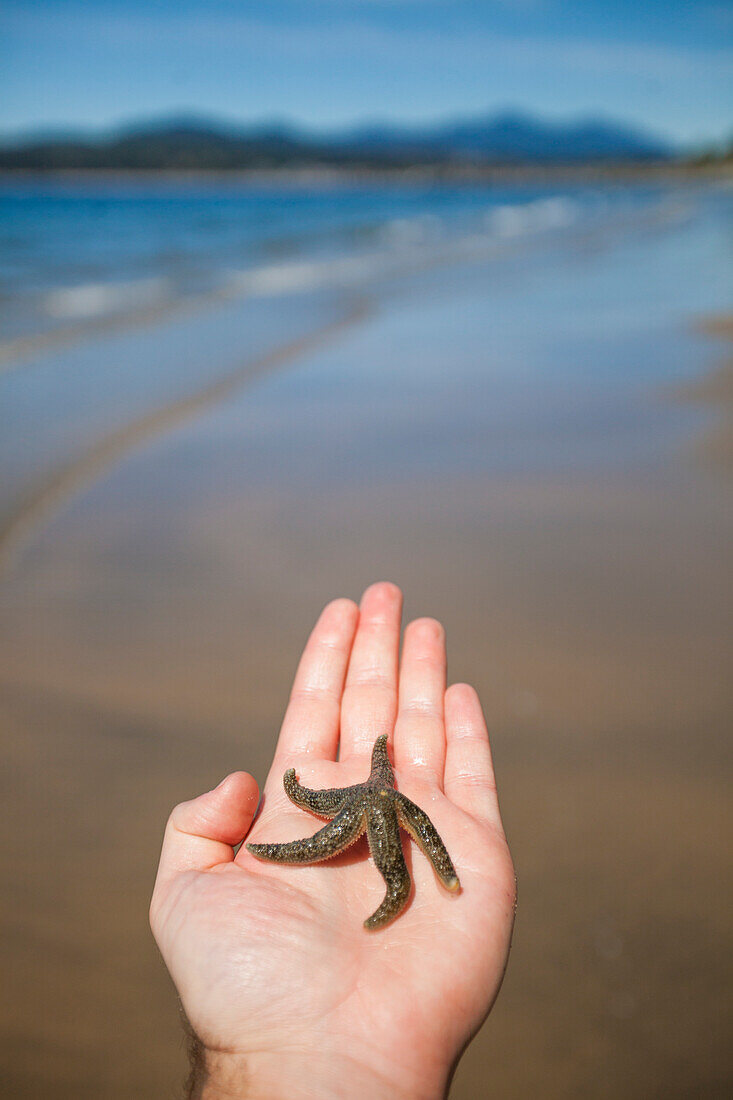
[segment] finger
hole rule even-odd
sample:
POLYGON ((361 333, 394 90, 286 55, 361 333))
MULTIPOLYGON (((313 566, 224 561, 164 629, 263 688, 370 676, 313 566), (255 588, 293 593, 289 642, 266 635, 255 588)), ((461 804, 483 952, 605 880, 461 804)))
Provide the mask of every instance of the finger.
POLYGON ((246 772, 235 772, 228 776, 213 790, 175 807, 170 816, 165 830, 153 901, 178 874, 191 870, 205 871, 219 864, 230 862, 234 857, 233 847, 243 840, 251 825, 258 804, 258 788, 255 779, 246 772))
POLYGON ((445 709, 447 742, 444 784, 445 794, 455 805, 481 820, 486 821, 503 831, 499 809, 494 772, 487 728, 478 696, 475 690, 467 684, 454 684, 445 693, 445 709))
POLYGON ((311 754, 316 757, 335 760, 338 742, 341 700, 349 658, 359 616, 359 609, 352 600, 338 599, 328 604, 321 614, 309 638, 299 664, 275 753, 278 776, 281 772, 283 759, 300 754, 311 754))
POLYGON ((423 770, 430 778, 442 786, 445 763, 446 743, 444 717, 444 704, 446 673, 445 633, 441 624, 434 619, 424 618, 410 623, 405 632, 399 678, 399 705, 395 733, 394 756, 396 765, 423 770))
POLYGON ((373 585, 365 591, 361 601, 359 625, 353 644, 341 709, 341 728, 340 759, 369 753, 377 737, 384 733, 392 735, 396 711, 398 658, 402 603, 402 594, 398 587, 386 581, 373 585))

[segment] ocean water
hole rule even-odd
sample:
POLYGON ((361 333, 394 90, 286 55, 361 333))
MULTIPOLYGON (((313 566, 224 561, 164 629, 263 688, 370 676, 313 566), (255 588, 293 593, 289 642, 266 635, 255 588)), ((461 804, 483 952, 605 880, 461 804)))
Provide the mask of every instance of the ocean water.
POLYGON ((111 178, 107 180, 5 180, 0 183, 0 356, 11 361, 19 342, 79 332, 201 300, 275 296, 322 288, 348 288, 439 262, 514 250, 569 233, 660 218, 686 216, 688 201, 659 187, 506 187, 404 182, 388 186, 330 182, 257 185, 241 181, 111 178))
MULTIPOLYGON (((436 421, 451 412, 430 450, 430 460, 442 469, 546 465, 577 465, 638 460, 642 451, 662 454, 662 444, 630 424, 627 438, 605 436, 599 425, 629 388, 664 386, 702 369, 691 325, 703 313, 729 308, 733 194, 721 187, 483 187, 447 185, 272 184, 267 190, 241 181, 123 180, 4 180, 0 191, 0 551, 144 442, 231 400, 234 388, 278 367, 270 383, 280 407, 294 410, 286 437, 296 439, 305 414, 321 419, 320 440, 330 440, 333 425, 360 415, 383 385, 385 408, 403 400, 406 420, 394 444, 385 438, 378 449, 386 466, 407 470, 412 459, 401 452, 418 399, 437 393, 436 421), (320 353, 323 341, 368 315, 381 323, 364 331, 393 334, 345 368, 339 341, 335 357, 320 353), (519 412, 545 423, 534 452, 515 448, 519 412), (584 448, 566 443, 568 418, 590 416, 584 395, 597 412, 584 448), (297 370, 283 366, 316 345, 324 375, 311 372, 302 387, 297 370), (417 337, 428 326, 431 333, 429 357, 417 337), (466 332, 478 333, 469 355, 466 332)), ((323 481, 334 478, 331 450, 325 447, 323 481)), ((235 428, 246 439, 258 438, 257 425, 235 428)))

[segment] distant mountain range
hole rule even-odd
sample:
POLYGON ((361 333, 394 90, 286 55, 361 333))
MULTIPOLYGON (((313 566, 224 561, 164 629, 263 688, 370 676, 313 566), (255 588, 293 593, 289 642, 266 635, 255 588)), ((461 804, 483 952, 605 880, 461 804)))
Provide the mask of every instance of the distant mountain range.
POLYGON ((144 121, 104 134, 31 134, 0 145, 0 169, 56 170, 61 169, 240 169, 322 165, 326 166, 385 167, 410 165, 564 163, 611 161, 657 161, 672 157, 676 151, 656 137, 610 120, 589 119, 557 124, 517 112, 420 127, 376 123, 321 135, 281 124, 265 124, 241 127, 187 115, 144 121))

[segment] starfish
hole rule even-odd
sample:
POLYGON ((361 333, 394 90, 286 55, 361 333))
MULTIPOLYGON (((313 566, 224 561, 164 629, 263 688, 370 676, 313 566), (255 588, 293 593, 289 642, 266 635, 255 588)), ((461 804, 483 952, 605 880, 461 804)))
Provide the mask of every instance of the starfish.
POLYGON ((430 860, 441 883, 451 892, 458 892, 460 884, 450 857, 436 829, 425 812, 395 789, 394 773, 387 753, 387 735, 382 735, 376 741, 372 752, 371 771, 367 780, 350 787, 314 790, 300 786, 293 768, 285 772, 283 779, 285 791, 292 802, 330 821, 311 837, 286 843, 246 844, 247 849, 257 858, 282 863, 311 864, 325 860, 345 850, 366 831, 372 857, 387 886, 386 895, 378 908, 363 924, 368 930, 376 929, 394 919, 405 907, 411 888, 411 879, 406 866, 398 826, 403 826, 430 860))

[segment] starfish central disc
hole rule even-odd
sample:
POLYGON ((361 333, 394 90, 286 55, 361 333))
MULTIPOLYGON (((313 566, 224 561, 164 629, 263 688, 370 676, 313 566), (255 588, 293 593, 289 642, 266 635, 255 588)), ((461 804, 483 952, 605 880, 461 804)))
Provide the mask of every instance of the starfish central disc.
POLYGON ((382 735, 376 741, 372 752, 371 771, 367 780, 349 787, 320 790, 311 790, 300 785, 292 768, 283 777, 285 791, 293 803, 329 819, 329 823, 310 837, 286 843, 262 844, 247 843, 246 848, 257 858, 281 863, 310 864, 325 860, 344 850, 366 832, 372 857, 386 884, 386 894, 378 909, 364 922, 366 929, 376 929, 394 919, 406 905, 411 890, 411 879, 405 862, 400 833, 400 824, 409 833, 431 862, 440 881, 452 893, 461 888, 453 864, 442 840, 427 814, 419 807, 395 789, 394 775, 387 752, 387 735, 382 735))

